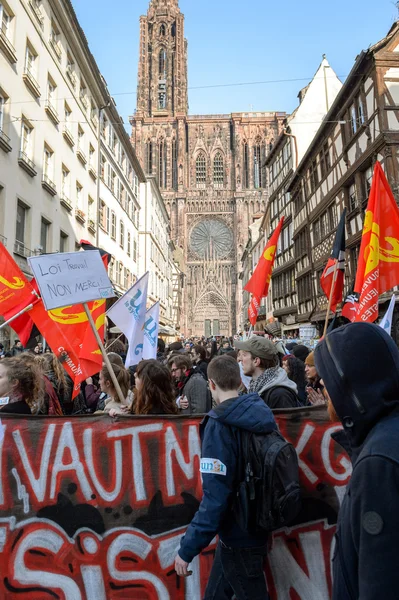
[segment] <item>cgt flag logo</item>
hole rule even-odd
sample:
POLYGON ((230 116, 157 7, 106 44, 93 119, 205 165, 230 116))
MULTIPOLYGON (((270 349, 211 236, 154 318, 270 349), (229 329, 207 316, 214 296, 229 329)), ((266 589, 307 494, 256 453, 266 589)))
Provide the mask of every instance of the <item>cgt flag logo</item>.
POLYGON ((360 296, 356 321, 372 322, 378 318, 378 303, 379 295, 399 284, 399 211, 390 187, 380 163, 376 162, 363 230, 356 277, 355 290, 360 296))
POLYGON ((16 263, 5 248, 0 242, 0 315, 4 315, 15 308, 15 306, 22 304, 22 308, 28 305, 38 298, 35 294, 33 288, 25 277, 16 263))

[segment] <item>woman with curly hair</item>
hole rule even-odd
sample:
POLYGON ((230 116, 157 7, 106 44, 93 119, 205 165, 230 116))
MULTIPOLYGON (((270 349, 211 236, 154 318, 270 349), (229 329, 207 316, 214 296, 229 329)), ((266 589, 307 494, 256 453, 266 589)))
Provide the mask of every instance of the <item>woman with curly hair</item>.
POLYGON ((40 370, 34 363, 28 364, 17 357, 3 359, 0 364, 0 397, 3 402, 8 402, 1 406, 0 412, 18 414, 37 414, 41 408, 41 404, 44 395, 43 382, 40 370))
POLYGON ((175 400, 175 392, 171 374, 168 368, 156 360, 143 360, 139 364, 135 373, 135 384, 136 388, 135 399, 131 408, 132 413, 138 415, 151 415, 176 414, 179 412, 175 400))
POLYGON ((305 366, 303 362, 299 359, 292 355, 288 355, 283 358, 282 365, 286 372, 289 378, 297 384, 297 391, 299 400, 302 405, 307 405, 306 380, 305 370, 305 366))

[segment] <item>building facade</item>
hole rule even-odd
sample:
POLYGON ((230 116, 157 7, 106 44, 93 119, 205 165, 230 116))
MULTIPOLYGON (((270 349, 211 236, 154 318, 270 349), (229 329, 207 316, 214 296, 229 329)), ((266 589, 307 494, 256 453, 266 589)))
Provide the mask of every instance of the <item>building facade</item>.
POLYGON ((160 326, 170 326, 178 324, 174 320, 174 310, 173 273, 174 269, 173 248, 169 238, 170 230, 169 217, 160 191, 155 176, 150 176, 145 183, 141 184, 140 196, 141 200, 141 205, 139 229, 139 268, 141 275, 149 271, 148 299, 148 305, 160 301, 160 326))
POLYGON ((109 268, 109 274, 117 292, 121 294, 128 290, 140 275, 139 266, 140 185, 146 181, 143 171, 132 146, 128 135, 112 101, 101 112, 100 127, 99 188, 99 212, 98 245, 112 254, 112 258, 109 268))
POLYGON ((299 325, 297 317, 296 257, 294 245, 294 208, 292 198, 288 189, 297 168, 327 113, 343 85, 324 56, 322 61, 312 81, 298 93, 299 105, 287 119, 283 130, 266 159, 266 167, 268 171, 269 197, 267 211, 267 218, 270 228, 263 226, 269 235, 274 231, 283 215, 285 220, 278 244, 272 280, 271 292, 273 299, 273 315, 281 323, 281 333, 299 336, 299 325))
POLYGON ((201 116, 188 114, 188 95, 187 42, 184 36, 184 17, 179 9, 178 0, 151 0, 148 13, 140 19, 140 52, 138 78, 137 110, 131 119, 133 144, 146 173, 157 178, 170 218, 172 241, 183 251, 186 273, 182 311, 182 329, 188 335, 218 334, 229 335, 237 330, 242 308, 242 283, 238 276, 241 269, 241 260, 248 238, 248 228, 256 214, 265 210, 267 197, 265 171, 262 167, 270 147, 281 131, 284 113, 239 113, 201 116))
MULTIPOLYGON (((79 25, 70 0, 0 0, 0 238, 25 274, 30 275, 27 259, 32 254, 75 251, 81 239, 102 246, 114 255, 114 279, 121 292, 137 272, 138 259, 134 260, 134 239, 138 243, 138 178, 144 182, 144 176, 103 78, 89 49, 85 35, 79 25), (107 212, 102 210, 100 219, 100 197, 115 212, 118 230, 114 240, 107 233, 107 212), (100 136, 100 114, 103 108, 112 126, 112 143, 100 136), (103 156, 115 175, 115 187, 106 185, 107 180, 103 172, 103 156), (123 221, 124 231, 119 230, 123 221)), ((7 328, 0 331, 0 341, 8 343, 12 332, 7 328)))
MULTIPOLYGON (((346 232, 347 241, 346 266, 346 291, 350 290, 355 277, 363 224, 375 161, 380 160, 397 201, 399 197, 399 32, 399 22, 393 25, 386 37, 366 51, 360 53, 351 72, 295 172, 287 191, 291 194, 293 206, 295 271, 297 295, 286 302, 292 314, 297 312, 298 323, 315 323, 321 332, 327 310, 327 300, 320 287, 319 281, 331 250, 337 226, 343 209, 347 207, 346 232)), ((399 339, 399 321, 395 312, 393 334, 399 339)))

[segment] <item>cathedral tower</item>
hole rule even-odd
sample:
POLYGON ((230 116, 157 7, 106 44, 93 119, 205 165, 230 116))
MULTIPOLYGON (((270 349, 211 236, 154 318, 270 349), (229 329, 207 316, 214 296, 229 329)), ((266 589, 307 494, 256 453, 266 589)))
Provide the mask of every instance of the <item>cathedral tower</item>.
POLYGON ((179 114, 187 114, 188 109, 187 92, 187 43, 184 37, 184 17, 178 8, 178 0, 152 0, 147 15, 140 18, 140 58, 138 76, 137 115, 148 117, 167 117, 179 114))
MULTIPOLYGON (((187 335, 231 335, 237 331, 237 316, 241 313, 242 283, 239 277, 242 256, 248 240, 248 229, 255 217, 264 213, 267 200, 266 175, 263 165, 272 143, 280 133, 285 113, 266 112, 205 115, 188 115, 187 43, 184 37, 184 17, 179 8, 178 0, 151 0, 147 14, 140 19, 140 45, 137 104, 136 111, 130 122, 132 126, 132 143, 146 173, 156 177, 170 217, 172 239, 183 252, 185 260, 185 281, 182 312, 182 331, 187 335)), ((162 281, 163 273, 155 273, 162 281)))

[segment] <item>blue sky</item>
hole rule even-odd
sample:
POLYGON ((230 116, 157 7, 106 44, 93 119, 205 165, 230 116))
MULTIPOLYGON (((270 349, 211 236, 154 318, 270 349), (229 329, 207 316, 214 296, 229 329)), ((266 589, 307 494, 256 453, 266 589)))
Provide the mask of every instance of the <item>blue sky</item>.
MULTIPOLYGON (((268 0, 180 0, 180 7, 185 16, 185 32, 188 42, 189 88, 224 84, 287 80, 298 80, 264 84, 189 90, 190 114, 226 113, 252 110, 259 111, 291 111, 297 106, 297 92, 305 86, 315 73, 324 53, 337 74, 342 78, 348 74, 358 53, 385 36, 398 13, 393 0, 335 0, 331 2, 316 0, 273 2, 268 0)), ((136 104, 139 17, 147 12, 149 0, 113 0, 111 7, 108 0, 72 0, 80 22, 86 34, 92 51, 114 97, 120 112, 126 123, 136 104)))

